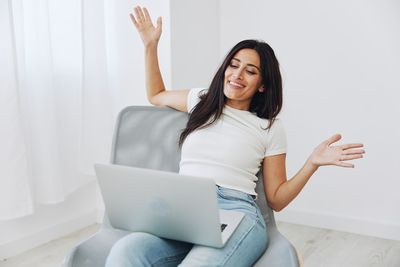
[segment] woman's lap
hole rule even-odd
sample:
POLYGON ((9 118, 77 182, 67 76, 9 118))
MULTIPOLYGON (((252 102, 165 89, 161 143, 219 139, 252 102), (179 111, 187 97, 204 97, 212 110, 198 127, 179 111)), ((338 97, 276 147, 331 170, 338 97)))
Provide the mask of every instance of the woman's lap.
POLYGON ((191 249, 193 245, 188 243, 177 241, 161 238, 151 234, 139 232, 134 232, 118 240, 112 248, 106 262, 106 267, 120 267, 143 266, 177 266, 191 249))
POLYGON ((220 187, 217 187, 218 198, 218 202, 221 209, 242 211, 246 214, 242 221, 223 248, 214 248, 205 246, 195 245, 183 242, 160 238, 150 234, 144 233, 133 233, 119 240, 113 247, 107 260, 106 266, 174 266, 193 266, 251 266, 263 253, 267 246, 267 233, 262 216, 252 197, 246 194, 241 192, 220 187))

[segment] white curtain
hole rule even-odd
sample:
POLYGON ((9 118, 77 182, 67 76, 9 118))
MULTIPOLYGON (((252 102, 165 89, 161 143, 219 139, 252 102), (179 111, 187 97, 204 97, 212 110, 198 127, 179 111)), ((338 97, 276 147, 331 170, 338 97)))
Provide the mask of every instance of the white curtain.
POLYGON ((70 0, 66 1, 52 0, 0 0, 0 132, 0 220, 8 220, 34 213, 34 203, 48 204, 61 202, 71 193, 94 179, 92 167, 94 162, 108 162, 113 122, 116 112, 120 107, 115 106, 116 97, 122 93, 110 90, 107 56, 104 2, 93 0, 70 0))

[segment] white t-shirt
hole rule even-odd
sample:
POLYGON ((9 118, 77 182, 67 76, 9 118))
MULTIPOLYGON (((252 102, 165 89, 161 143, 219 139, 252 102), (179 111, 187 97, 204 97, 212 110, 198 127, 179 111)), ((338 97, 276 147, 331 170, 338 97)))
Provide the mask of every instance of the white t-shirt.
MULTIPOLYGON (((256 195, 255 188, 257 179, 256 175, 260 168, 264 157, 286 153, 286 136, 284 128, 280 119, 276 119, 271 129, 265 130, 270 122, 266 119, 261 119, 251 112, 237 109, 225 105, 221 117, 213 124, 203 129, 198 129, 191 133, 185 140, 182 146, 180 166, 179 173, 187 175, 213 178, 217 185, 228 188, 242 191, 252 195, 256 195)), ((191 89, 188 95, 187 107, 189 114, 200 100, 199 95, 203 89, 202 88, 191 89)))

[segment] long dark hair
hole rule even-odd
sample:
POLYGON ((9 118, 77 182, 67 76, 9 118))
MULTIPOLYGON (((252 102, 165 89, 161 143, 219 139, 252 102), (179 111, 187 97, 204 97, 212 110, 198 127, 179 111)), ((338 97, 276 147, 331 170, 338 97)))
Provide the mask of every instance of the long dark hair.
POLYGON ((179 141, 179 146, 181 146, 188 135, 197 129, 206 127, 211 125, 221 116, 226 100, 224 93, 224 83, 225 71, 235 54, 239 51, 246 48, 253 49, 257 52, 260 58, 260 66, 262 78, 262 84, 265 88, 264 92, 257 91, 253 97, 250 104, 249 111, 256 114, 260 118, 268 119, 270 122, 266 130, 270 128, 274 122, 282 107, 282 80, 279 68, 279 63, 275 56, 273 49, 265 42, 257 40, 243 40, 234 46, 228 54, 216 73, 209 87, 208 92, 200 96, 200 100, 191 113, 185 129, 181 133, 179 141))

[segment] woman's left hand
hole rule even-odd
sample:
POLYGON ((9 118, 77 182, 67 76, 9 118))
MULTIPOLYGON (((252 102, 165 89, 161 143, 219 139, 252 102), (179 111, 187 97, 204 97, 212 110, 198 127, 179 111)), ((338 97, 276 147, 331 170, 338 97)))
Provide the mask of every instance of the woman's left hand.
POLYGON ((340 166, 341 167, 354 168, 354 164, 344 162, 345 161, 362 158, 365 150, 359 148, 363 148, 363 144, 359 143, 346 144, 342 145, 334 146, 332 144, 340 140, 342 135, 336 134, 331 137, 323 142, 314 149, 308 160, 309 160, 311 164, 317 167, 321 166, 332 165, 340 166))

